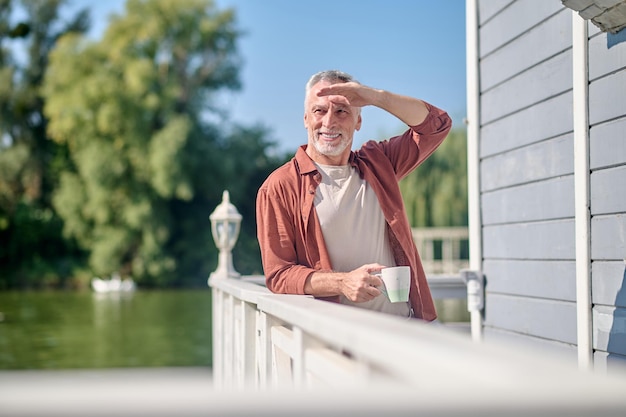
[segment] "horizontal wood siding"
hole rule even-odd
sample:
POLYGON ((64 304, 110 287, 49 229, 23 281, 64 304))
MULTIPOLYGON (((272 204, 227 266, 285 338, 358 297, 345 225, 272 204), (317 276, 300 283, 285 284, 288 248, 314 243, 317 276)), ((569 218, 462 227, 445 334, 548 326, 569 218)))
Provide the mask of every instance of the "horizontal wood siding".
POLYGON ((607 48, 607 34, 592 29, 590 33, 589 49, 590 141, 590 154, 591 232, 593 329, 594 364, 599 369, 626 366, 626 134, 626 46, 626 42, 607 48))
POLYGON ((484 25, 486 21, 492 19, 496 14, 501 13, 506 9, 506 7, 514 3, 516 0, 492 0, 488 1, 478 1, 478 15, 479 24, 484 25))
MULTIPOLYGON (((531 28, 487 55, 483 54, 482 47, 478 49, 481 56, 480 81, 482 91, 487 91, 502 82, 518 74, 523 70, 530 68, 570 48, 571 44, 571 12, 563 7, 562 10, 540 24, 531 28)), ((490 25, 495 25, 502 16, 507 18, 506 22, 502 22, 504 26, 512 25, 517 16, 510 16, 502 13, 485 24, 480 30, 481 46, 483 42, 483 35, 490 25)))
POLYGON ((626 71, 622 70, 617 73, 608 75, 590 83, 589 88, 589 100, 590 104, 589 113, 589 121, 592 126, 605 121, 623 117, 626 115, 626 71))
POLYGON ((591 234, 592 238, 591 245, 591 255, 592 261, 605 260, 622 260, 626 259, 626 214, 622 213, 614 215, 593 216, 591 220, 591 234))
POLYGON ((481 176, 481 191, 485 192, 527 183, 573 174, 574 170, 573 161, 573 138, 571 133, 521 148, 517 148, 483 160, 481 169, 490 174, 481 176))
MULTIPOLYGON (((485 337, 504 337, 568 349, 576 345, 576 290, 574 196, 574 167, 572 71, 572 10, 565 8, 560 1, 506 0, 479 0, 480 130, 480 181, 483 242, 483 270, 486 278, 485 337)), ((610 362, 626 360, 626 135, 626 42, 607 48, 607 35, 588 22, 590 157, 590 199, 594 357, 599 367, 608 367, 610 362)))
POLYGON ((626 355, 619 355, 598 350, 596 350, 593 357, 594 359, 594 368, 598 371, 607 373, 611 370, 618 367, 624 371, 626 371, 626 355))
POLYGON ((485 226, 483 230, 484 248, 484 259, 539 260, 575 260, 575 232, 573 219, 513 224, 490 226, 485 226))
MULTIPOLYGON (((592 215, 610 213, 626 212, 626 165, 622 165, 617 167, 593 171, 591 175, 590 184, 592 206, 591 211, 592 215)), ((626 136, 622 138, 626 141, 626 136)))
POLYGON ((487 55, 507 43, 513 40, 523 34, 543 20, 552 15, 562 10, 562 6, 557 2, 551 1, 521 0, 512 3, 499 11, 498 18, 482 26, 481 31, 481 37, 484 41, 481 42, 481 55, 487 55))
POLYGON ((613 306, 626 308, 626 263, 621 260, 619 261, 596 261, 592 263, 592 275, 595 278, 592 282, 592 302, 597 305, 613 306))
POLYGON ((497 86, 484 93, 481 98, 482 104, 481 123, 485 124, 514 112, 570 90, 572 86, 572 74, 571 67, 572 57, 571 50, 567 50, 513 77, 508 81, 497 86))
POLYGON ((572 132, 572 96, 571 91, 539 103, 512 115, 482 126, 481 133, 480 156, 483 158, 513 149, 572 132))
POLYGON ((626 67, 626 47, 624 43, 616 45, 611 48, 607 48, 607 38, 606 34, 598 33, 591 37, 589 43, 589 78, 591 82, 612 73, 622 70, 626 67))
POLYGON ((576 334, 575 237, 574 218, 574 156, 573 151, 571 13, 558 2, 541 2, 523 0, 508 4, 498 11, 489 8, 491 17, 480 27, 480 73, 481 95, 480 169, 481 209, 483 228, 483 271, 486 277, 485 334, 489 337, 521 338, 533 344, 548 345, 575 352, 576 334))
POLYGON ((626 356, 626 309, 607 306, 595 306, 593 313, 594 349, 626 356))
POLYGON ((537 337, 531 335, 518 333, 490 327, 484 328, 484 337, 486 341, 493 341, 508 344, 517 349, 522 349, 526 348, 530 350, 536 349, 540 350, 542 354, 552 354, 557 355, 561 358, 565 357, 570 359, 572 363, 576 363, 577 354, 577 350, 576 346, 570 343, 564 343, 537 337))
POLYGON ((622 261, 594 261, 592 265, 592 300, 594 305, 593 310, 593 346, 595 350, 594 357, 595 368, 607 369, 617 366, 626 366, 626 263, 622 261))
POLYGON ((568 218, 574 215, 573 204, 563 204, 574 200, 574 178, 572 174, 540 182, 535 182, 484 193, 482 197, 483 205, 483 225, 490 225, 508 223, 526 222, 542 220, 568 218))
POLYGON ((492 327, 505 329, 519 333, 575 345, 577 332, 576 319, 576 303, 569 302, 521 297, 496 294, 491 294, 485 310, 485 321, 492 327))
POLYGON ((575 267, 575 261, 520 260, 490 260, 484 262, 483 271, 488 279, 489 294, 501 294, 568 301, 575 302, 576 298, 575 267))
POLYGON ((626 159, 626 142, 625 138, 626 126, 626 117, 613 121, 592 126, 590 130, 590 168, 593 170, 610 167, 623 164, 626 159))

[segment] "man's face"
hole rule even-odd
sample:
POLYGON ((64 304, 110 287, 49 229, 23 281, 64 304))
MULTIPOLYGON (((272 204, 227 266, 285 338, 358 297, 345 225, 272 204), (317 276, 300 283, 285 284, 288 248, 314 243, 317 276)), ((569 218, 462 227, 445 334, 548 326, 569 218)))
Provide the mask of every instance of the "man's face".
POLYGON ((309 92, 305 105, 304 124, 308 132, 308 146, 313 148, 322 158, 321 163, 331 163, 325 159, 329 158, 334 162, 346 163, 350 151, 355 130, 359 130, 361 125, 361 118, 359 109, 351 106, 346 98, 339 95, 317 97, 317 92, 323 87, 331 84, 325 81, 321 81, 313 86, 309 92))

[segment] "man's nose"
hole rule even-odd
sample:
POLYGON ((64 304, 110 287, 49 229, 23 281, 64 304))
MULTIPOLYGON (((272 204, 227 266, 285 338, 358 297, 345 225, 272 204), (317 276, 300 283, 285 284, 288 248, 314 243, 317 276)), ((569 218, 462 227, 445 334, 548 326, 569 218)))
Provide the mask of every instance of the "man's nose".
POLYGON ((327 127, 331 127, 334 124, 336 116, 334 111, 330 110, 326 112, 326 113, 322 119, 323 125, 327 127))

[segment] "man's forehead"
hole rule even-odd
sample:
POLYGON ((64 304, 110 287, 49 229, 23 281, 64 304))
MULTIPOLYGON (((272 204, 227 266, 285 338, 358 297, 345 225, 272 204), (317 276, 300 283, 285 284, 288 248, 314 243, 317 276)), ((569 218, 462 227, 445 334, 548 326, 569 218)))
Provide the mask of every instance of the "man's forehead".
POLYGON ((336 84, 339 84, 343 82, 339 81, 334 81, 324 80, 320 80, 311 87, 311 90, 318 90, 325 87, 336 84))
POLYGON ((336 95, 318 96, 317 94, 319 90, 330 85, 337 84, 339 83, 333 83, 323 80, 322 80, 311 87, 310 91, 308 95, 308 101, 311 106, 322 105, 327 105, 331 103, 335 105, 341 106, 345 106, 349 107, 350 104, 346 97, 340 95, 336 95))
POLYGON ((322 96, 318 96, 312 95, 309 100, 309 105, 314 108, 317 107, 327 107, 331 105, 338 107, 347 107, 345 108, 351 107, 349 102, 344 96, 338 95, 322 96))

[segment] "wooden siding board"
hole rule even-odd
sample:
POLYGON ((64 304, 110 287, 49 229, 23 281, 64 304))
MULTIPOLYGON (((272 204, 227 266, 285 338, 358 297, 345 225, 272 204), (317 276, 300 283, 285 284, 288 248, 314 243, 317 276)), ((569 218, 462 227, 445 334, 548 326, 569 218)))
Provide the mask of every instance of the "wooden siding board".
POLYGON ((593 309, 593 341, 594 349, 600 350, 621 355, 626 355, 626 309, 620 308, 601 306, 595 306, 593 309))
POLYGON ((594 216, 591 220, 591 254, 592 260, 613 260, 617 261, 626 259, 626 214, 617 214, 608 216, 594 216))
POLYGON ((510 4, 514 2, 514 0, 478 0, 479 21, 479 25, 481 25, 485 22, 504 9, 510 4))
MULTIPOLYGON (((482 91, 486 91, 505 80, 510 78, 571 47, 572 40, 571 23, 571 13, 566 8, 541 24, 533 28, 511 42, 504 48, 499 49, 488 56, 481 55, 480 70, 480 83, 482 91)), ((480 40, 481 46, 484 41, 481 36, 480 40)))
POLYGON ((523 110, 515 114, 484 126, 481 130, 480 154, 482 158, 513 149, 572 132, 573 120, 571 108, 572 104, 572 94, 569 92, 523 110))
POLYGON ((575 261, 552 261, 486 260, 483 264, 483 270, 486 280, 486 291, 494 293, 569 301, 576 301, 575 261))
POLYGON ((481 123, 485 124, 524 108, 565 92, 572 88, 572 72, 571 68, 572 56, 571 48, 530 69, 519 74, 485 93, 481 97, 482 104, 481 123))
POLYGON ((607 33, 603 33, 594 37, 589 40, 589 79, 592 81, 621 69, 626 68, 626 43, 622 42, 610 48, 607 48, 607 33))
POLYGON ((623 261, 596 261, 592 263, 592 300, 594 304, 626 308, 626 263, 623 261))
POLYGON ((623 166, 595 171, 591 173, 590 181, 591 205, 591 215, 610 213, 626 212, 626 165, 623 166))
POLYGON ((590 167, 592 170, 626 163, 626 142, 624 132, 626 132, 626 117, 624 117, 607 123, 596 125, 590 128, 590 167))
POLYGON ((529 30, 538 23, 564 8, 559 2, 548 1, 524 0, 518 0, 501 11, 497 16, 481 27, 481 56, 486 55, 529 30))
POLYGON ((619 72, 594 81, 589 86, 589 122, 592 126, 598 123, 622 117, 626 114, 626 69, 619 72))
POLYGON ((499 328, 519 333, 567 343, 576 343, 577 339, 576 312, 576 303, 562 301, 517 297, 487 293, 487 304, 485 312, 485 326, 499 328))
POLYGON ((573 219, 491 226, 484 226, 483 231, 483 254, 485 259, 520 259, 571 260, 575 259, 575 227, 573 219))
POLYGON ((489 343, 495 343, 508 345, 514 349, 528 349, 532 350, 537 349, 541 350, 541 355, 551 354, 558 355, 562 358, 564 356, 574 364, 576 364, 577 358, 577 349, 575 345, 568 343, 564 343, 517 333, 496 328, 488 327, 484 327, 484 340, 489 343))
POLYGON ((602 373, 606 373, 619 370, 620 374, 626 372, 626 356, 622 355, 618 355, 613 353, 610 354, 606 352, 600 351, 596 351, 594 354, 594 370, 602 373))
POLYGON ((482 194, 482 213, 483 225, 548 220, 570 217, 574 217, 574 179, 573 175, 566 176, 486 193, 482 194))
POLYGON ((570 133, 563 136, 533 144, 483 159, 481 169, 490 175, 481 175, 481 188, 483 192, 545 179, 572 174, 574 170, 574 154, 573 137, 570 133))

